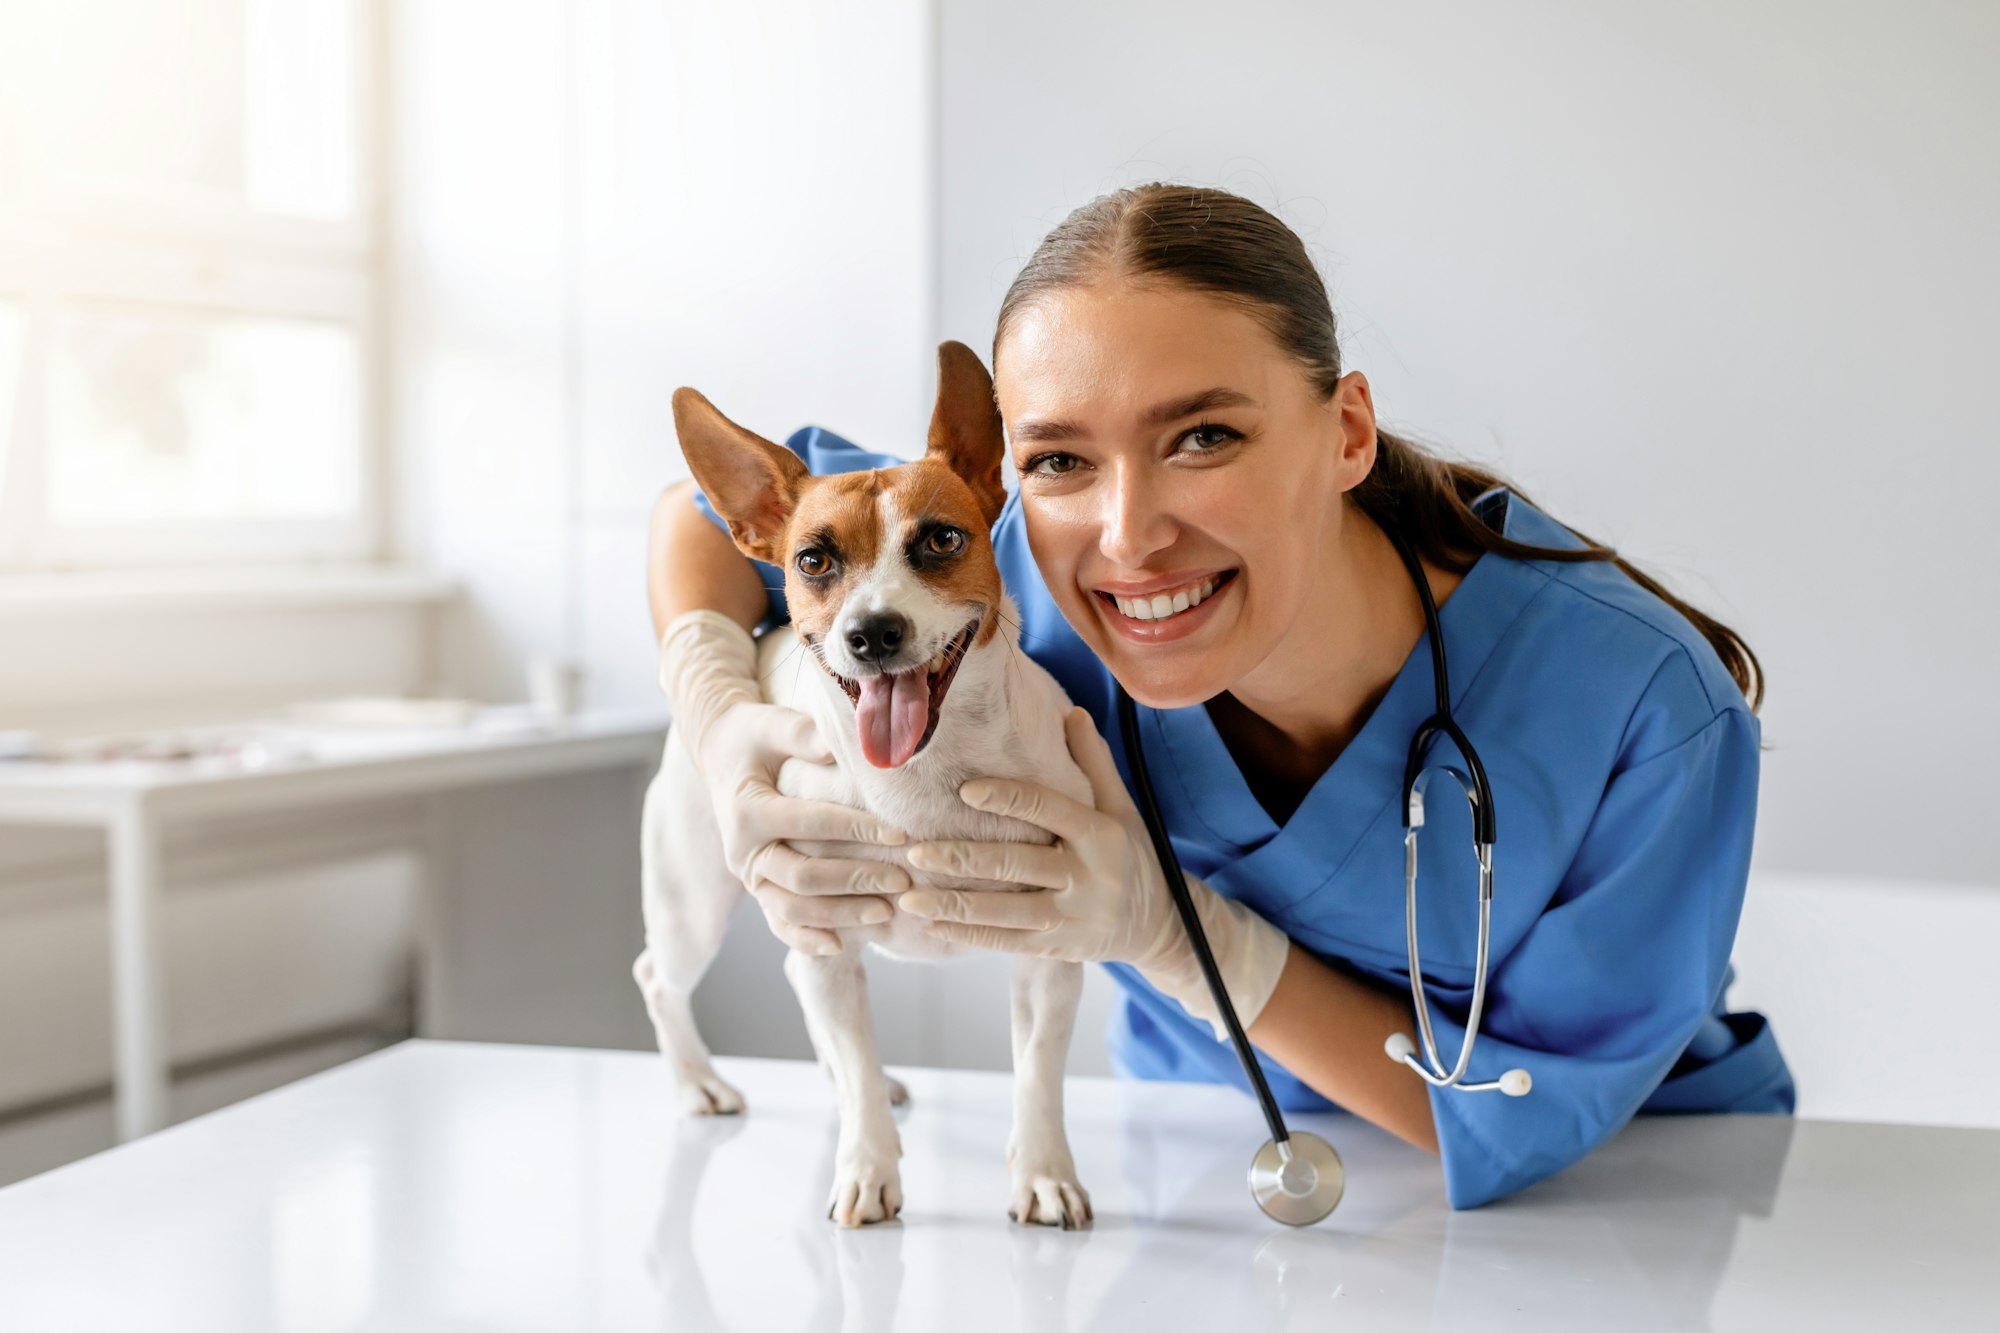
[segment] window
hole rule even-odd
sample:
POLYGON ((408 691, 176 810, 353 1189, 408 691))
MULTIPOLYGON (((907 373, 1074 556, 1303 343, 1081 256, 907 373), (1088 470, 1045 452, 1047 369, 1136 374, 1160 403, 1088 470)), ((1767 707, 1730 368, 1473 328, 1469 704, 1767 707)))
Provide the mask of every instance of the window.
POLYGON ((377 245, 371 127, 373 0, 13 0, 0 6, 0 569, 369 557, 377 546, 380 463, 375 424, 377 245))

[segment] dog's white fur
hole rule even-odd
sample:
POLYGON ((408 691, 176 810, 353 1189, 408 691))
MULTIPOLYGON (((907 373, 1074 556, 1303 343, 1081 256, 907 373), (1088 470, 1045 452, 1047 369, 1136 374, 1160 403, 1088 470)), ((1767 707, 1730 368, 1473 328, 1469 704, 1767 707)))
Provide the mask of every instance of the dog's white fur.
MULTIPOLYGON (((1091 785, 1069 754, 1063 729, 1070 702, 1052 676, 1018 649, 1013 601, 1003 594, 996 630, 960 663, 929 743, 900 768, 875 768, 862 756, 852 703, 790 629, 773 630, 759 641, 758 672, 766 700, 808 712, 837 758, 833 768, 787 761, 777 783, 785 794, 864 807, 917 840, 1051 841, 1041 828, 967 807, 956 794, 963 780, 988 776, 1026 778, 1091 805, 1091 785)), ((683 1108, 697 1114, 738 1112, 744 1100, 717 1072, 692 1019, 689 997, 718 949, 743 887, 726 869, 710 797, 675 728, 644 802, 642 870, 646 945, 633 966, 664 1053, 671 1059, 683 1108)), ((865 944, 897 960, 935 960, 960 952, 962 946, 926 937, 924 919, 897 912, 885 925, 841 928, 842 952, 822 958, 789 951, 783 968, 802 1005, 811 1042, 835 1087, 841 1123, 829 1215, 847 1226, 894 1217, 900 1208, 899 1137, 889 1107, 903 1096, 880 1068, 860 953, 865 944)), ((1062 1073, 1081 987, 1081 964, 1017 955, 1012 984, 1015 1120, 1007 1154, 1011 1180, 1010 1213, 1018 1220, 1073 1227, 1089 1216, 1062 1123, 1062 1073)), ((884 541, 875 567, 849 591, 836 624, 856 610, 896 610, 909 619, 921 661, 940 651, 985 609, 951 602, 909 566, 898 541, 884 541)), ((897 863, 919 884, 990 890, 988 881, 963 881, 910 869, 901 847, 797 844, 799 851, 897 863)), ((838 633, 821 642, 828 667, 852 679, 869 670, 849 657, 838 633)), ((883 494, 877 511, 885 532, 898 532, 894 488, 883 494)))

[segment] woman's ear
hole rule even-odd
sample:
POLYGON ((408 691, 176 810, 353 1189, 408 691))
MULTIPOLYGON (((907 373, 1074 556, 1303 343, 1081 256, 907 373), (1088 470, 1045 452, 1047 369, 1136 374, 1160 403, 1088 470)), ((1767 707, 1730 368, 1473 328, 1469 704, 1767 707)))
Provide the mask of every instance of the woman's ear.
POLYGON ((696 482, 726 524, 740 551, 766 563, 782 563, 782 537, 797 503, 800 487, 811 475, 799 456, 732 422, 695 389, 682 386, 671 396, 678 441, 696 482))
POLYGON ((943 461, 970 487, 989 527, 998 518, 1007 498, 1001 475, 1006 455, 1003 422, 994 398, 993 382, 977 353, 960 341, 941 342, 938 353, 938 394, 928 438, 927 456, 943 461))
POLYGON ((1378 451, 1378 431, 1370 388, 1363 373, 1357 370, 1342 376, 1326 406, 1339 436, 1339 452, 1342 468, 1354 478, 1348 485, 1358 485, 1373 469, 1378 451))

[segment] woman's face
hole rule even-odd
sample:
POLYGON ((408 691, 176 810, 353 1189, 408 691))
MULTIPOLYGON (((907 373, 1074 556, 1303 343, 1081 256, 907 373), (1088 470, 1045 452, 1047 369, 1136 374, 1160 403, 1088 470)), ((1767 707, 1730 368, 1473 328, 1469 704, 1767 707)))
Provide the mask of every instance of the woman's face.
POLYGON ((1342 496, 1373 466, 1374 426, 1366 382, 1358 372, 1344 376, 1331 399, 1321 399, 1301 368, 1249 313, 1227 300, 1175 286, 1110 281, 1052 292, 1017 313, 995 355, 995 392, 1020 480, 1026 530, 1039 570, 1067 621, 1133 696, 1153 708, 1185 707, 1231 690, 1291 642, 1323 634, 1309 601, 1342 537, 1342 496))

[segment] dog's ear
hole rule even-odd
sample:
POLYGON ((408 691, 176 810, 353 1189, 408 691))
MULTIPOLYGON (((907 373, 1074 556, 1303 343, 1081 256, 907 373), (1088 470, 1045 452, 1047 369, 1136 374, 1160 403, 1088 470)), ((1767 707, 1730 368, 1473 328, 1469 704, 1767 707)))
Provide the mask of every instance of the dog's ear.
POLYGON ((782 553, 778 545, 797 501, 801 484, 811 476, 799 456, 732 422, 696 390, 684 386, 673 393, 672 406, 678 440, 694 478, 718 514, 723 517, 738 548, 757 560, 782 564, 782 553))
POLYGON ((1007 499, 1001 478, 1005 454, 1003 423, 995 400, 992 380, 976 352, 959 341, 941 342, 938 352, 938 394, 928 438, 927 456, 945 462, 971 489, 989 526, 996 520, 1007 499))

